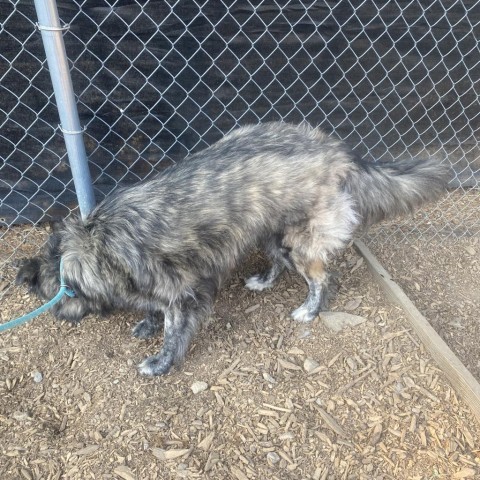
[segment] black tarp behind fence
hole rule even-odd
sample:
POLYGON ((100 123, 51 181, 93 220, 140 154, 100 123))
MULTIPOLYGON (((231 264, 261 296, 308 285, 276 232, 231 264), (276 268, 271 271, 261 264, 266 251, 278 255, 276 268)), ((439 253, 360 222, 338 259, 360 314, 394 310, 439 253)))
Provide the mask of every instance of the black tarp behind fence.
MULTIPOLYGON (((120 183, 132 183, 193 151, 209 145, 234 126, 254 122, 281 119, 296 122, 306 120, 346 139, 362 154, 379 160, 411 154, 436 154, 440 160, 448 156, 457 173, 456 185, 478 186, 479 152, 480 6, 476 1, 329 2, 262 1, 257 2, 181 1, 86 1, 58 1, 60 19, 71 26, 64 36, 81 118, 98 200, 120 183)), ((35 30, 36 15, 32 1, 0 1, 0 161, 0 216, 5 225, 67 214, 76 203, 61 134, 57 131, 58 119, 39 32, 35 30)))

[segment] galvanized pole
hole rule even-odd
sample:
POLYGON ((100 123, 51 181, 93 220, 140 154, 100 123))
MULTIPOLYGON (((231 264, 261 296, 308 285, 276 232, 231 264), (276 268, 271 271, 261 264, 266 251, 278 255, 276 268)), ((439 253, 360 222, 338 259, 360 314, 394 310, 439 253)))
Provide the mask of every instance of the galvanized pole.
POLYGON ((84 219, 95 206, 95 201, 92 183, 83 138, 83 131, 81 127, 74 95, 73 89, 63 38, 63 32, 66 28, 61 26, 55 0, 34 0, 38 19, 38 27, 41 32, 49 70, 52 82, 61 124, 60 128, 64 135, 65 143, 73 178, 81 215, 84 219))

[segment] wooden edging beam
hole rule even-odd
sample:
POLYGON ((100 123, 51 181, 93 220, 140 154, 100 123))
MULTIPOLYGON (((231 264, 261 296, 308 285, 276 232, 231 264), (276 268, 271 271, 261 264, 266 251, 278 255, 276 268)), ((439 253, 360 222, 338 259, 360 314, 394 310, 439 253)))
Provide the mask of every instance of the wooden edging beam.
POLYGON ((370 250, 361 240, 355 240, 354 245, 358 252, 362 255, 374 277, 390 299, 402 308, 416 333, 423 343, 426 349, 437 363, 458 393, 471 409, 477 420, 480 424, 480 384, 458 358, 415 306, 397 283, 392 280, 390 276, 370 250))

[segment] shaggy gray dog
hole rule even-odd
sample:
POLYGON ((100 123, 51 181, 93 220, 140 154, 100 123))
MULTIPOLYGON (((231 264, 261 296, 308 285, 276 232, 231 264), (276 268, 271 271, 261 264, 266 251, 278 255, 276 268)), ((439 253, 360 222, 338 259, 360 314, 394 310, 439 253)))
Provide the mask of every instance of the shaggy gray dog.
POLYGON ((307 281, 309 292, 305 302, 291 313, 296 321, 309 322, 325 307, 328 279, 326 264, 329 258, 349 242, 357 228, 399 214, 410 212, 425 202, 439 197, 445 190, 448 170, 431 160, 418 162, 412 160, 373 164, 358 159, 342 142, 306 125, 297 126, 277 122, 238 128, 210 147, 163 171, 154 178, 131 187, 119 189, 97 206, 85 221, 70 218, 51 237, 42 256, 26 260, 18 272, 17 283, 27 283, 36 294, 45 299, 51 299, 59 289, 59 264, 62 257, 65 282, 77 293, 75 298, 65 298, 53 308, 53 315, 76 323, 90 312, 104 314, 119 309, 142 311, 147 316, 132 330, 135 337, 146 338, 159 333, 163 322, 164 338, 161 352, 144 360, 139 367, 140 374, 159 375, 167 373, 174 364, 182 359, 198 325, 211 309, 218 289, 246 253, 256 246, 264 249, 271 261, 270 269, 248 279, 245 286, 253 290, 262 290, 271 286, 285 268, 295 269, 307 281))

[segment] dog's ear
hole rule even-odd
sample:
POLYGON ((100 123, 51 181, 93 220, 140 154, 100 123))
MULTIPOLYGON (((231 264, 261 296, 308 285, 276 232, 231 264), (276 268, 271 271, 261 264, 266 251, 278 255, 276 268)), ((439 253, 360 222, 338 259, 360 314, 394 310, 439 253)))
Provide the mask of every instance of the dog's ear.
POLYGON ((40 269, 40 261, 39 257, 34 257, 32 258, 24 259, 21 264, 17 275, 15 283, 19 285, 26 283, 30 287, 35 286, 38 282, 39 273, 40 269))

